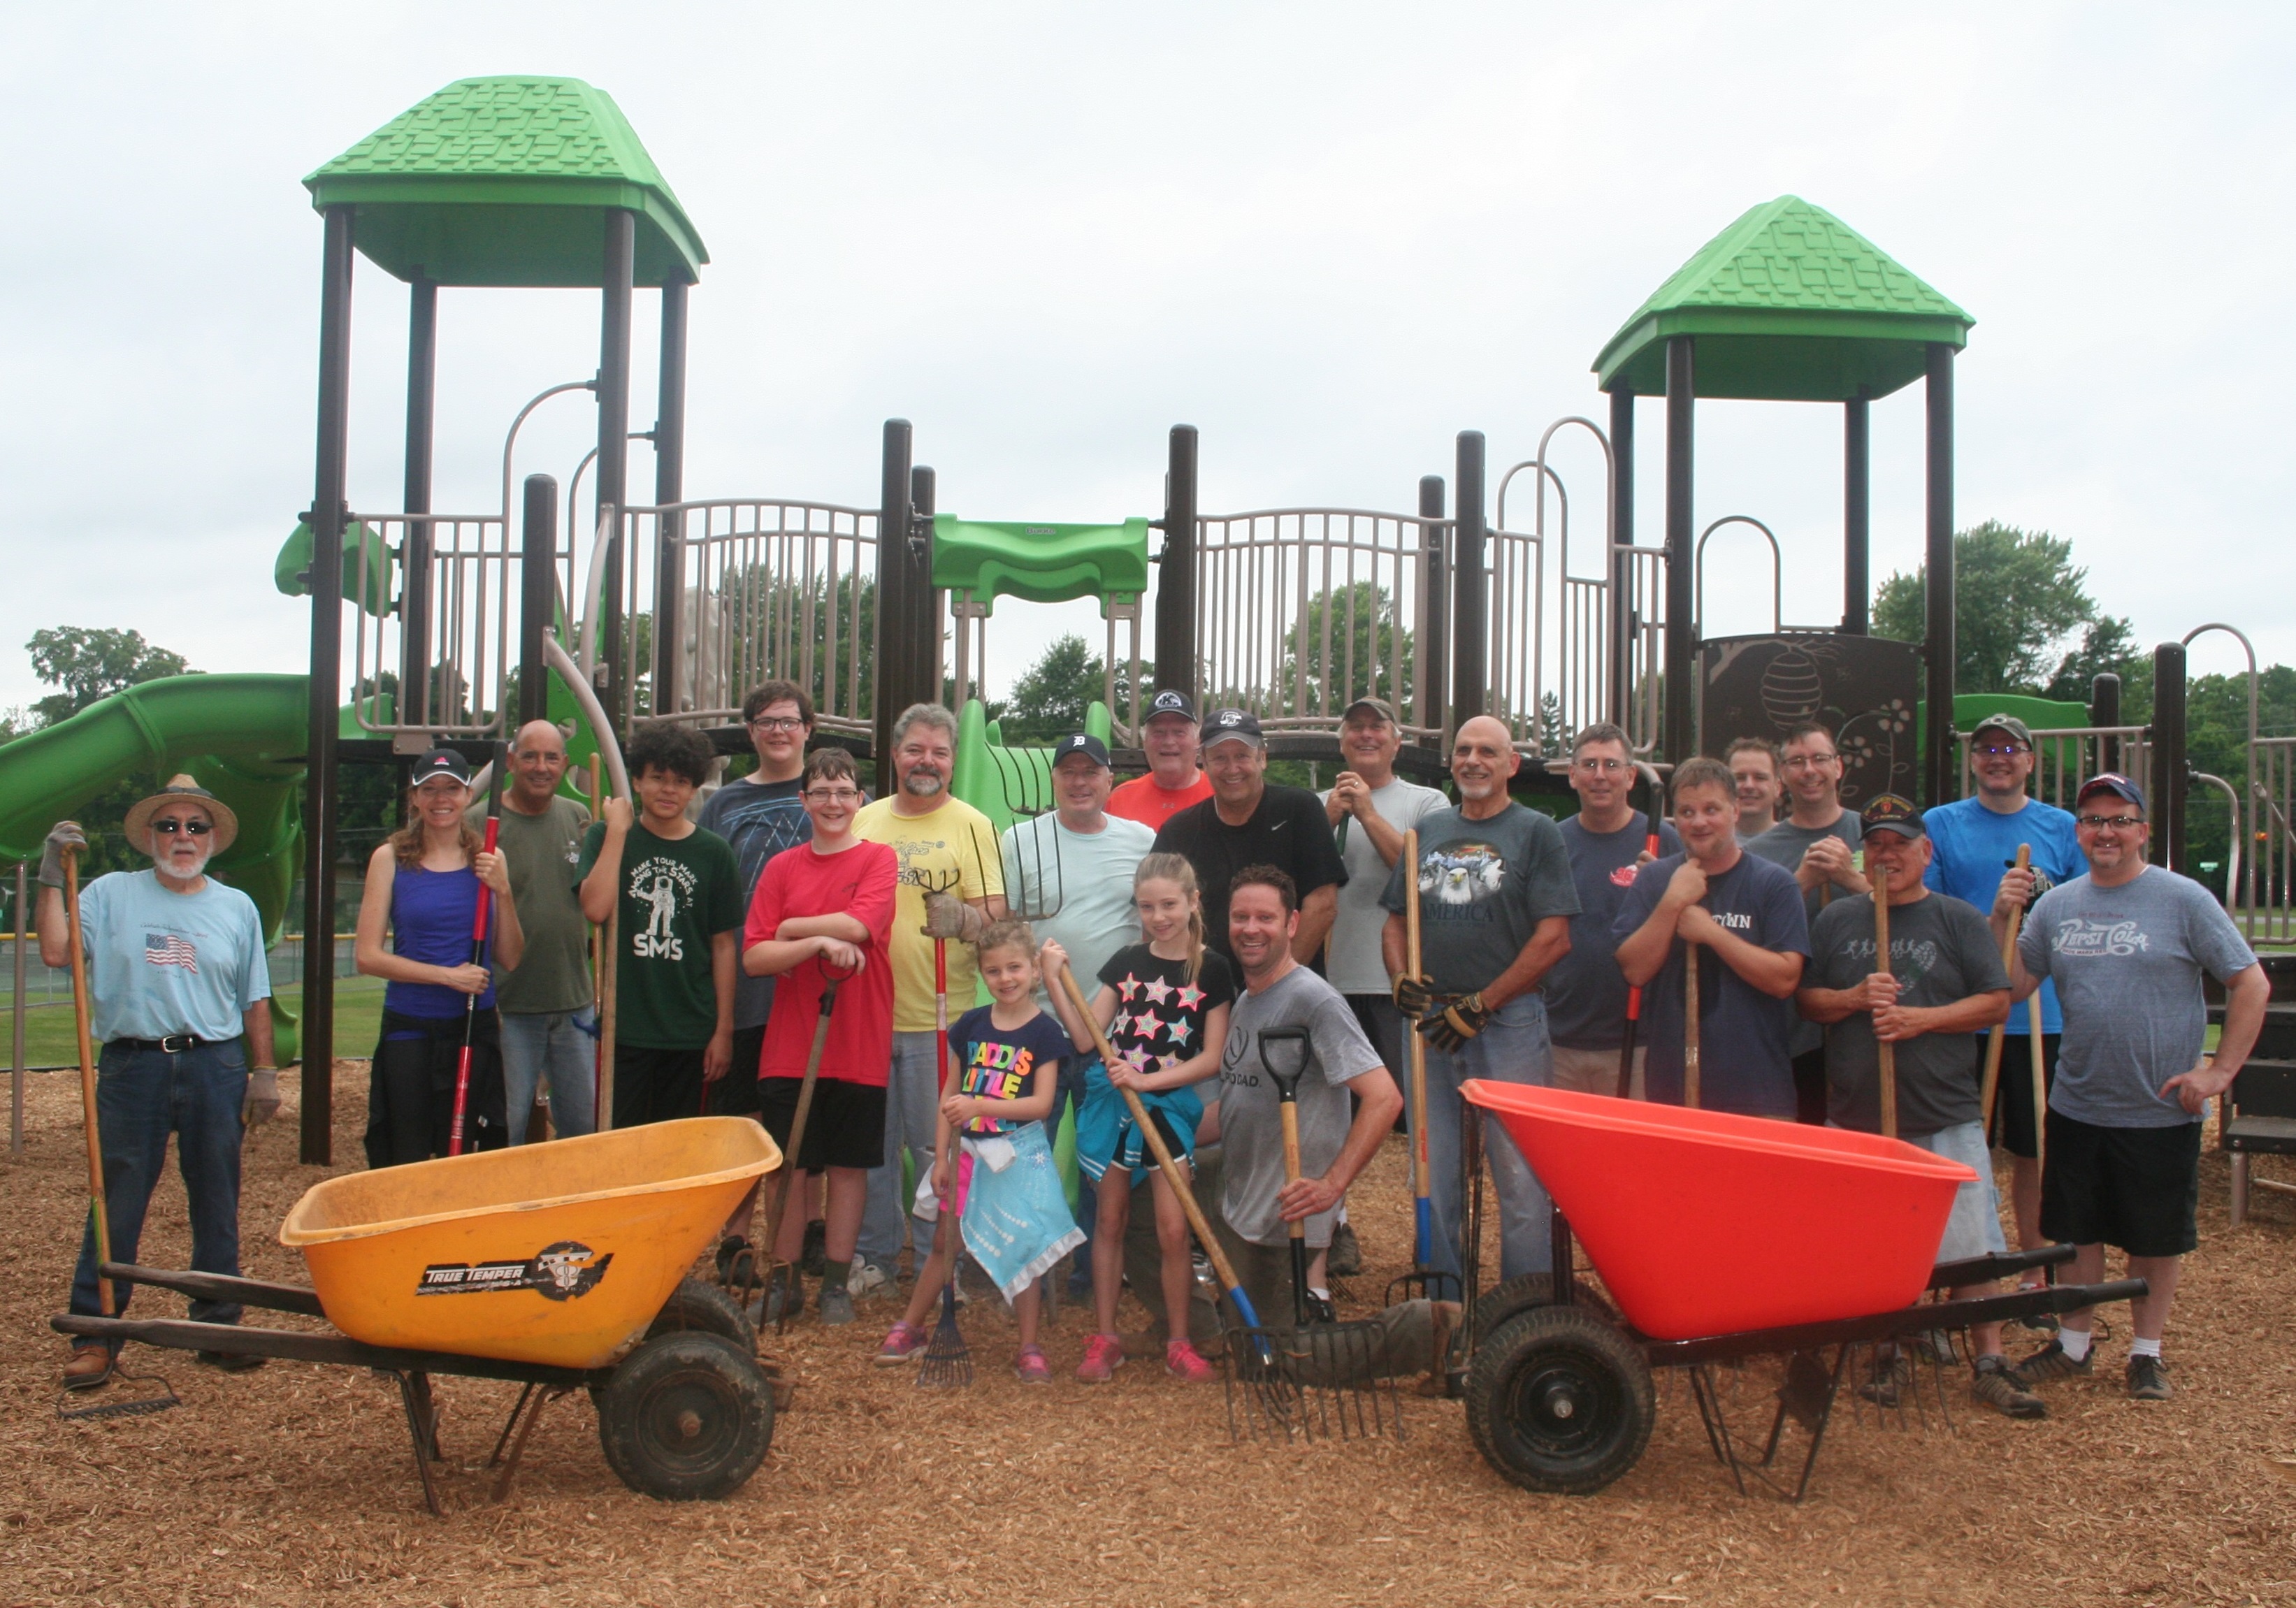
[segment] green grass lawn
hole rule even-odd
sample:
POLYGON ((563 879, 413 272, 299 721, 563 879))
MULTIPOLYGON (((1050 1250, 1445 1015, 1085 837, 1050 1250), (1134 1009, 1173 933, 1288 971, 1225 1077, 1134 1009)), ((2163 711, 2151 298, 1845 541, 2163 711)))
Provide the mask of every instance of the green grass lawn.
MULTIPOLYGON (((384 987, 382 980, 361 977, 338 980, 335 991, 334 1054, 338 1057, 365 1057, 371 1054, 379 1034, 384 987)), ((28 1012, 26 1033, 28 1062, 34 1067, 78 1066, 73 1015, 69 1005, 36 1005, 28 1012)), ((279 989, 277 997, 291 1006, 299 1005, 300 987, 279 989)), ((8 1041, 0 1041, 0 1064, 5 1064, 9 1054, 8 1041)), ((0 1030, 12 1034, 12 1023, 0 1016, 0 1030)))

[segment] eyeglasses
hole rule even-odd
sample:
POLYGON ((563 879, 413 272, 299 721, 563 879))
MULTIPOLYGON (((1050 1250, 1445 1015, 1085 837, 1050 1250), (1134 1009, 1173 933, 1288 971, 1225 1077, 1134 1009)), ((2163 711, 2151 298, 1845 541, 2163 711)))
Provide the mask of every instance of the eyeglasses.
POLYGON ((849 788, 832 789, 806 789, 805 796, 808 800, 827 805, 849 805, 857 802, 861 796, 858 791, 849 788))
POLYGON ((806 723, 801 718, 789 717, 760 717, 749 723, 752 730, 782 733, 801 730, 806 723))
POLYGON ((1988 744, 1980 747, 1975 751, 1980 755, 1997 757, 2011 757, 2031 751, 2022 744, 2011 743, 2006 745, 1988 744))
POLYGON ((1784 768, 1791 771, 1812 769, 1821 766, 1839 763, 1841 758, 1836 752, 1815 755, 1797 755, 1787 758, 1784 761, 1784 768))
POLYGON ((205 836, 212 831, 211 824, 204 819, 184 819, 176 817, 166 817, 152 821, 150 825, 153 833, 160 835, 174 835, 180 833, 196 836, 205 836))
POLYGON ((1616 775, 1631 769, 1631 762, 1614 759, 1589 757, 1574 761, 1578 769, 1592 774, 1616 775))
POLYGON ((2144 818, 2137 815, 2126 813, 2112 816, 2082 815, 2077 817, 2077 825, 2081 828, 2092 831, 2108 827, 2117 830, 2128 830, 2144 825, 2144 818))

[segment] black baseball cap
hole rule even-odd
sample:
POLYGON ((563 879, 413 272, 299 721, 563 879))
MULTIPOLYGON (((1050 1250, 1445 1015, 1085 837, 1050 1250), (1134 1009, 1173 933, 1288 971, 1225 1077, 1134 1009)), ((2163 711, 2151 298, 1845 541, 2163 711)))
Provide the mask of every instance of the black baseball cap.
POLYGON ((1109 751, 1100 738, 1086 733, 1077 733, 1062 737, 1054 750, 1052 763, 1055 769, 1065 758, 1080 753, 1090 759, 1095 766, 1103 768, 1111 767, 1111 761, 1109 751))
POLYGON ((2033 746, 2032 734, 2027 724, 2014 715, 2000 712, 1983 717, 1971 731, 1972 741, 1988 729, 2005 732, 2029 748, 2033 746))
POLYGON ((1225 741, 1243 741, 1255 747, 1265 748, 1264 734, 1257 717, 1247 710, 1231 708, 1217 710, 1205 726, 1202 745, 1207 749, 1225 741))
POLYGON ((1158 691, 1151 701, 1143 722, 1165 715, 1177 715, 1192 722, 1198 718, 1193 702, 1187 695, 1177 690, 1168 688, 1158 691))
POLYGON ((1923 812, 1909 800, 1899 795, 1885 792, 1870 801, 1860 814, 1861 832, 1867 836, 1880 830, 1893 833, 1909 840, 1917 839, 1926 835, 1923 812))
POLYGON ((1391 726, 1398 724, 1395 708, 1387 701, 1380 697, 1365 695, 1356 699, 1347 705, 1341 715, 1343 723, 1359 710, 1367 710, 1375 713, 1386 723, 1391 726))
POLYGON ((418 787, 431 778, 441 775, 448 776, 458 783, 467 785, 472 778, 468 764, 459 753, 452 750, 435 749, 424 752, 414 764, 409 784, 418 787))
POLYGON ((2125 774, 2102 771, 2082 783, 2076 797, 2076 807, 2093 794, 2101 792, 2109 792, 2134 805, 2141 811, 2147 808, 2144 792, 2137 783, 2125 774))

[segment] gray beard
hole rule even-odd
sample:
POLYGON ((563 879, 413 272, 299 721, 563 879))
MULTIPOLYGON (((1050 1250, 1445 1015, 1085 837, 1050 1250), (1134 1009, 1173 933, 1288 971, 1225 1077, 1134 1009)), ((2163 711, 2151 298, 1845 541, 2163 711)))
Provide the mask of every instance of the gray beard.
POLYGON ((922 771, 912 771, 902 781, 902 791, 914 796, 931 798, 943 792, 943 782, 938 775, 922 771))
POLYGON ((196 862, 187 869, 181 868, 169 857, 154 857, 155 869, 168 877, 180 882, 193 882, 203 875, 213 853, 211 849, 200 855, 196 862))

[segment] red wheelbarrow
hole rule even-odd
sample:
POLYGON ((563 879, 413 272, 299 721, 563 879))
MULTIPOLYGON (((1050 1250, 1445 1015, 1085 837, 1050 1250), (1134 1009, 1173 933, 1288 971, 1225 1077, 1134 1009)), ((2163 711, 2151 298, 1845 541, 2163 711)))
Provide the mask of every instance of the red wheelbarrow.
POLYGON ((1464 1098, 1499 1120, 1554 1200, 1553 1268, 1481 1293, 1477 1271, 1481 1186, 1478 1121, 1468 1122, 1463 1150, 1474 1177, 1468 1206, 1466 1355, 1452 1370, 1478 1449, 1501 1475, 1530 1489, 1579 1495, 1600 1490, 1633 1467, 1645 1448, 1654 1417, 1653 1369, 1686 1368, 1710 1446, 1742 1492, 1749 1473, 1767 1481, 1789 1418, 1808 1431, 1810 1444, 1790 1497, 1804 1495, 1854 1347, 2140 1298, 2148 1288, 2142 1279, 2037 1288, 1998 1296, 1925 1302, 1921 1297, 2070 1260, 2072 1246, 1934 1264, 1955 1193, 1973 1173, 1918 1147, 1874 1136, 1521 1085, 1469 1080, 1464 1098), (1742 1456, 1716 1395, 1713 1366, 1765 1354, 1789 1359, 1767 1443, 1759 1456, 1742 1456), (1582 1241, 1617 1310, 1573 1277, 1574 1240, 1582 1241))

